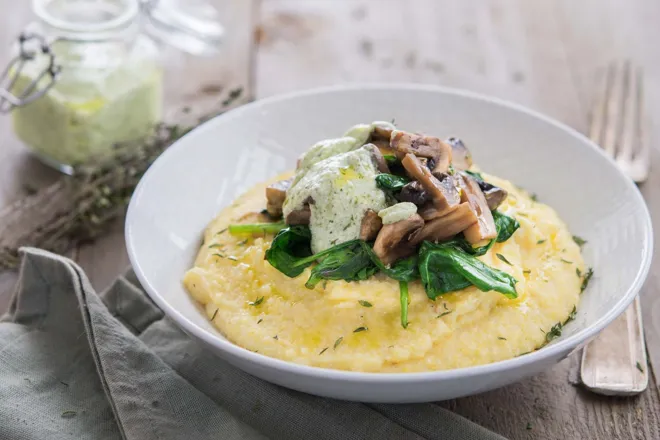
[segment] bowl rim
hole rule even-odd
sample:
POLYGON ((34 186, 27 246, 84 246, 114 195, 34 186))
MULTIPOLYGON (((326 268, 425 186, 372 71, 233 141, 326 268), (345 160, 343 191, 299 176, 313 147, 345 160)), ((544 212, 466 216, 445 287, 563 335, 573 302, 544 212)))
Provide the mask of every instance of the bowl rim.
POLYGON ((645 245, 642 251, 642 261, 633 281, 614 307, 590 326, 572 335, 529 353, 512 358, 481 365, 445 370, 393 373, 364 372, 333 369, 299 364, 252 352, 197 325, 169 304, 158 292, 145 275, 136 254, 132 238, 133 232, 132 221, 146 182, 172 152, 185 146, 181 140, 191 133, 210 129, 216 124, 241 116, 244 112, 275 102, 284 101, 306 96, 369 90, 376 91, 420 91, 457 96, 493 104, 527 114, 571 135, 608 161, 617 172, 623 174, 614 161, 598 145, 576 130, 548 116, 519 104, 498 98, 462 89, 434 85, 403 83, 355 83, 302 90, 273 96, 251 102, 210 119, 180 138, 156 159, 140 180, 129 203, 125 224, 125 238, 129 259, 138 279, 149 296, 164 312, 169 317, 186 332, 244 362, 255 363, 261 366, 318 379, 377 384, 407 383, 465 378, 497 373, 539 363, 573 350, 584 342, 595 336, 626 309, 641 289, 649 271, 653 253, 653 229, 648 207, 636 185, 624 174, 626 185, 632 189, 636 200, 643 208, 643 232, 645 245))

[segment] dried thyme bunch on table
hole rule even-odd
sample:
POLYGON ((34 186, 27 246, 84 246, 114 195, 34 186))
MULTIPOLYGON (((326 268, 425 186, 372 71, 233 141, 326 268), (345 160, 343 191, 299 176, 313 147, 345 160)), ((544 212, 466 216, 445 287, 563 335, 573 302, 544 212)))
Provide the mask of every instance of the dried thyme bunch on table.
MULTIPOLYGON (((93 240, 106 232, 115 220, 123 216, 131 196, 140 179, 147 169, 164 150, 194 127, 190 126, 169 125, 164 123, 155 127, 153 135, 138 144, 133 143, 118 145, 112 157, 102 160, 91 161, 76 168, 73 176, 62 176, 54 183, 18 200, 0 211, 0 271, 15 268, 19 265, 19 248, 25 246, 39 247, 56 253, 63 253, 80 243, 93 240)), ((199 124, 225 111, 241 96, 241 88, 230 91, 228 98, 222 102, 222 109, 200 118, 199 124)))

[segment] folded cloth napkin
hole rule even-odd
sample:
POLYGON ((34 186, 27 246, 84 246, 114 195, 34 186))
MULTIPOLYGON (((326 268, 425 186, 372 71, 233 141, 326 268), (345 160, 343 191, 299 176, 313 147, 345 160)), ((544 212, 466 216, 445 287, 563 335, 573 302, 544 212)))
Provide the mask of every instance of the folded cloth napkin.
POLYGON ((81 268, 68 259, 37 249, 24 249, 20 277, 9 311, 0 321, 0 440, 116 439, 144 440, 261 439, 311 440, 322 439, 430 439, 487 440, 504 438, 434 404, 397 405, 365 404, 326 399, 290 390, 265 382, 239 370, 211 354, 175 326, 146 296, 131 271, 121 277, 101 296, 96 293, 81 268))

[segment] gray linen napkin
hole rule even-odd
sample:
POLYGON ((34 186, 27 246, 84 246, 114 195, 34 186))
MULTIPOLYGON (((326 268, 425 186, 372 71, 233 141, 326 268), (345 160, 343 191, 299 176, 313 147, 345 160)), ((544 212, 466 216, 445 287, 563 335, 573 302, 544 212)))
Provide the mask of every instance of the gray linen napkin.
POLYGON ((101 297, 95 292, 83 271, 71 260, 37 249, 24 249, 19 282, 9 312, 0 321, 0 439, 14 440, 33 439, 122 439, 139 440, 172 439, 196 440, 207 439, 324 439, 341 440, 364 439, 424 439, 493 440, 503 438, 435 404, 399 405, 369 405, 321 398, 279 387, 246 374, 211 354, 181 331, 144 294, 132 272, 120 277, 101 297))

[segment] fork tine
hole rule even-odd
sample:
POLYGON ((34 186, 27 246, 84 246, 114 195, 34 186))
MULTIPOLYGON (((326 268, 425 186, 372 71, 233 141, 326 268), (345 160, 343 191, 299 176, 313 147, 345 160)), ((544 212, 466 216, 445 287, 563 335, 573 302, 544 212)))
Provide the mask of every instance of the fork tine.
POLYGON ((633 153, 633 167, 634 171, 633 180, 639 183, 647 179, 650 167, 648 130, 645 129, 646 125, 645 113, 643 95, 643 76, 642 69, 640 68, 635 72, 637 88, 632 92, 636 94, 637 112, 636 130, 638 143, 638 148, 633 153))
POLYGON ((638 88, 638 77, 628 61, 624 68, 624 73, 623 80, 625 81, 623 94, 624 106, 622 118, 622 129, 620 143, 620 149, 615 159, 625 167, 632 161, 633 151, 639 143, 639 116, 638 112, 640 107, 639 103, 638 88))
POLYGON ((607 99, 609 90, 610 78, 612 70, 610 65, 605 71, 602 76, 600 85, 602 89, 594 101, 594 106, 592 110, 590 126, 589 137, 595 143, 600 145, 602 141, 603 130, 607 115, 607 99))
POLYGON ((621 126, 621 119, 622 101, 625 83, 625 68, 618 63, 614 63, 611 68, 609 94, 606 105, 606 112, 607 116, 604 128, 604 138, 602 143, 602 147, 611 157, 615 157, 617 144, 621 126))

